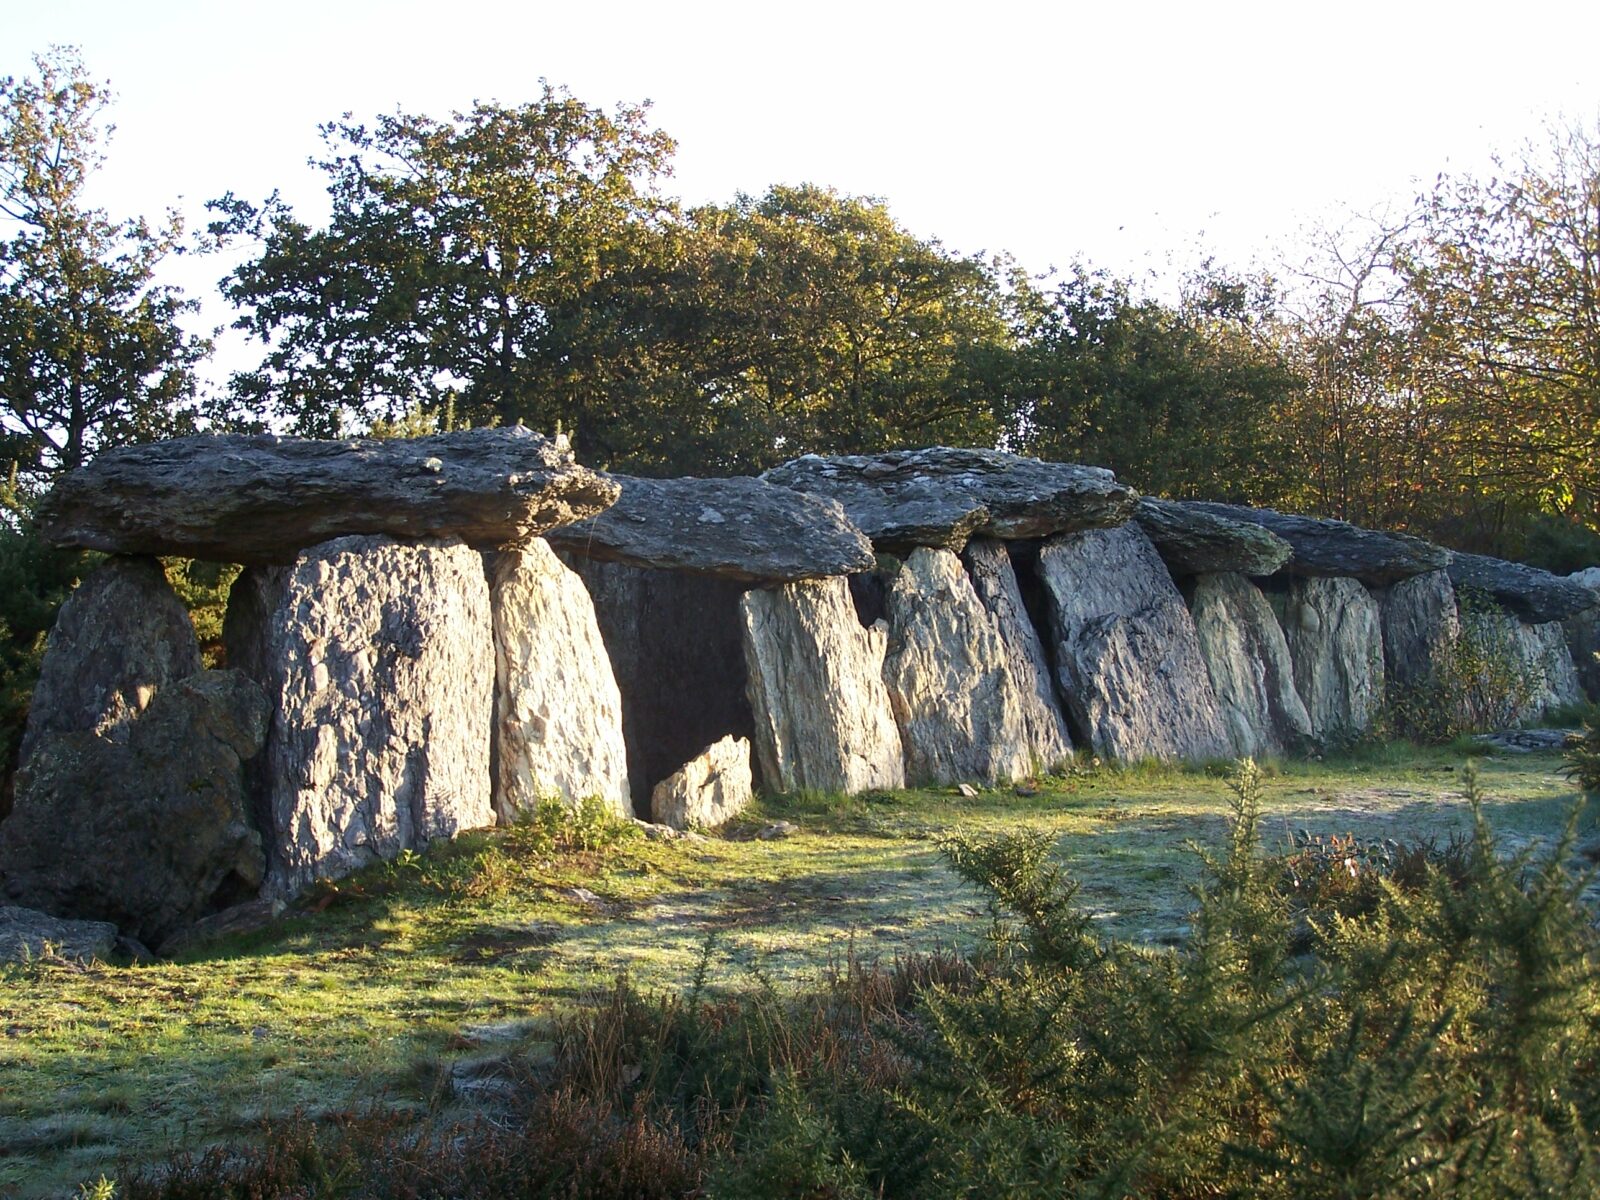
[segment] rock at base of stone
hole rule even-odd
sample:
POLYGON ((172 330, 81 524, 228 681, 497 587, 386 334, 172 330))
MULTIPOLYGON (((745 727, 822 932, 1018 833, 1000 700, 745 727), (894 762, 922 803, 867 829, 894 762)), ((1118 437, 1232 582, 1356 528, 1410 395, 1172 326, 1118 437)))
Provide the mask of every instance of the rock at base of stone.
POLYGON ((222 907, 253 896, 263 879, 262 841, 249 815, 241 763, 259 750, 266 732, 267 704, 259 686, 236 671, 206 671, 164 687, 128 728, 125 744, 91 733, 56 734, 41 740, 19 777, 16 809, 0 827, 0 875, 6 894, 16 901, 62 915, 110 921, 140 940, 155 945, 178 929, 222 907))
POLYGON ((1383 647, 1379 609, 1371 593, 1357 579, 1338 577, 1304 577, 1291 580, 1286 591, 1272 594, 1274 609, 1283 628, 1294 669, 1296 688, 1309 713, 1313 736, 1324 745, 1336 745, 1365 734, 1379 713, 1384 699, 1383 647))
POLYGON ((651 788, 706 746, 725 736, 753 737, 755 722, 749 706, 739 601, 745 587, 737 582, 679 571, 651 569, 563 556, 587 587, 621 699, 623 732, 635 814, 648 815, 651 788))
POLYGON ((1244 756, 1276 755, 1305 747, 1313 735, 1309 714, 1295 687, 1292 662, 1281 626, 1263 593, 1242 574, 1226 573, 1197 576, 1191 608, 1200 648, 1235 755, 1244 756))
POLYGON ((1454 588, 1446 571, 1440 570, 1417 575, 1374 593, 1379 605, 1387 685, 1402 688, 1421 687, 1437 679, 1459 636, 1461 628, 1454 588))
POLYGON ((995 784, 1032 774, 1034 761, 1022 715, 1023 697, 1008 669, 1006 649, 956 555, 949 550, 918 548, 909 555, 891 581, 886 598, 888 641, 883 673, 904 751, 907 782, 915 787, 976 779, 995 784))
POLYGON ((189 925, 167 939, 158 947, 157 954, 163 958, 171 958, 217 940, 256 932, 269 927, 283 915, 288 906, 281 900, 257 899, 232 906, 189 925))
POLYGON ((596 795, 621 816, 632 814, 619 691, 596 621, 593 603, 581 579, 558 559, 548 544, 537 538, 523 547, 493 556, 490 591, 496 660, 495 811, 502 823, 534 809, 541 798, 557 796, 573 802, 596 795))
POLYGON ((1066 760, 1072 753, 1071 739, 1057 696, 1052 674, 1043 642, 1028 613, 1006 543, 982 537, 969 542, 962 557, 975 592, 989 614, 1000 637, 1009 671, 1021 696, 1023 725, 1032 757, 1048 769, 1066 760))
POLYGON ((33 909, 11 906, 0 906, 0 962, 25 962, 50 957, 81 962, 104 960, 112 954, 119 939, 116 925, 101 921, 61 919, 33 909))
POLYGON ((19 753, 19 763, 26 763, 40 739, 56 733, 91 732, 122 740, 128 722, 146 707, 160 686, 202 670, 200 650, 188 612, 171 588, 159 562, 152 558, 112 557, 89 574, 63 604, 48 638, 19 753))
POLYGON ((725 737, 707 748, 670 777, 657 784, 652 792, 652 818, 655 823, 677 830, 718 827, 741 813, 753 799, 750 741, 743 738, 725 737))
POLYGON ((740 598, 750 705, 755 717, 755 747, 765 784, 780 791, 807 789, 853 793, 876 787, 899 788, 906 785, 901 744, 881 672, 888 638, 881 624, 868 630, 860 624, 844 577, 789 584, 771 590, 753 589, 740 598))
POLYGON ((1201 760, 1224 757, 1231 749, 1199 647, 1193 620, 1154 546, 1137 524, 1060 536, 1047 540, 1040 549, 1038 573, 1046 593, 1062 693, 1073 716, 1097 753, 1129 761, 1143 758, 1201 760))
POLYGON ((289 898, 319 878, 335 878, 460 831, 494 824, 489 765, 495 670, 488 587, 480 554, 458 541, 401 544, 385 537, 344 537, 305 550, 290 571, 264 637, 265 684, 275 712, 264 757, 270 827, 267 897, 289 898))

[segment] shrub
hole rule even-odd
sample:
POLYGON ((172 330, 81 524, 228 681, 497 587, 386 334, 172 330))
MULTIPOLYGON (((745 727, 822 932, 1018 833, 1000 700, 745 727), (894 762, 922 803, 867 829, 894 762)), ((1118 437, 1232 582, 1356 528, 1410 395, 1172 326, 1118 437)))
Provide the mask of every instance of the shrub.
POLYGON ((1569 739, 1564 752, 1567 776, 1576 781, 1583 791, 1593 797, 1600 797, 1600 710, 1591 709, 1580 734, 1569 739))

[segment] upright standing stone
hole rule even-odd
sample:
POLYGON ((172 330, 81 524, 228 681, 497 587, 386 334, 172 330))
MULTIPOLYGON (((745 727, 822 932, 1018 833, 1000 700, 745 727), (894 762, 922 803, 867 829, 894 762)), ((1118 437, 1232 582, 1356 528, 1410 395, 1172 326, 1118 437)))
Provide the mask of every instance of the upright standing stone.
POLYGON ((881 626, 868 629, 860 625, 844 577, 748 591, 741 599, 750 701, 756 724, 755 744, 765 782, 779 790, 813 789, 852 793, 876 787, 898 788, 905 785, 901 743, 882 676, 888 636, 881 626))
POLYGON ((201 655, 190 618, 155 559, 112 557, 87 576, 65 602, 49 635, 18 759, 25 764, 42 738, 59 733, 92 732, 123 741, 129 721, 146 708, 161 686, 202 670, 201 655))
POLYGON ((887 594, 888 644, 883 672, 904 750, 907 779, 912 785, 953 783, 964 780, 1007 781, 1032 774, 1033 758, 1023 718, 1022 694, 1009 672, 1005 647, 955 553, 920 547, 910 554, 894 577, 887 594))
POLYGON ((1436 570, 1412 577, 1375 593, 1379 605, 1387 682, 1400 687, 1412 687, 1424 685, 1435 679, 1460 635, 1460 623, 1454 588, 1446 571, 1436 570))
POLYGON ((1513 639, 1532 685, 1530 701, 1521 715, 1523 721, 1537 720, 1552 711, 1584 704, 1586 697, 1575 668, 1561 623, 1552 621, 1538 624, 1525 623, 1508 614, 1508 619, 1514 622, 1513 639))
MULTIPOLYGON (((1594 607, 1568 618, 1563 625, 1577 677, 1589 700, 1600 704, 1600 607, 1594 607)), ((1600 603, 1600 567, 1589 567, 1567 577, 1572 581, 1588 588, 1596 594, 1597 603, 1600 603)))
POLYGON ((1378 607, 1370 592, 1355 579, 1336 577, 1305 577, 1292 579, 1286 592, 1273 596, 1294 667, 1296 687, 1309 712, 1313 734, 1319 741, 1335 743, 1366 732, 1381 708, 1384 695, 1383 646, 1378 607))
POLYGON ((561 562, 545 541, 535 538, 521 549, 499 553, 492 562, 491 593, 496 659, 496 813, 503 822, 534 808, 542 797, 553 796, 574 800, 598 795, 621 815, 632 815, 619 692, 595 618, 593 603, 581 579, 561 562))
POLYGON ((1009 671, 1021 696, 1022 719, 1032 756, 1045 765, 1056 765, 1072 754, 1071 738, 1056 695, 1053 676, 1043 643, 1028 613, 1006 544, 994 539, 980 538, 970 541, 962 556, 974 589, 989 614, 1000 637, 1009 671))
POLYGON ((1188 609, 1150 540, 1135 524, 1059 536, 1047 540, 1040 551, 1039 572, 1049 602, 1058 668, 1066 703, 1098 753, 1122 759, 1205 759, 1225 756, 1231 750, 1188 609))
POLYGON ((1283 631, 1263 593, 1243 575, 1234 573, 1203 574, 1197 578, 1191 608, 1200 648, 1235 755, 1244 756, 1276 755, 1305 745, 1312 737, 1311 719, 1295 687, 1293 668, 1283 631))
POLYGON ((288 897, 320 877, 337 877, 462 830, 494 824, 489 769, 495 670, 488 588, 481 556, 458 541, 401 544, 382 536, 337 538, 303 552, 289 574, 265 635, 266 687, 275 712, 265 754, 270 828, 268 895, 288 897))

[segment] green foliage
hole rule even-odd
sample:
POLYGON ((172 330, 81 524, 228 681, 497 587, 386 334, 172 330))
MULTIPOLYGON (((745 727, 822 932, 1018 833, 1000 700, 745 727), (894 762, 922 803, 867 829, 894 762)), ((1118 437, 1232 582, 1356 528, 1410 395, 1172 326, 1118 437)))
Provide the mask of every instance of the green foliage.
POLYGON ((241 569, 237 564, 226 564, 186 558, 164 558, 162 562, 167 580, 188 611, 207 667, 216 667, 221 661, 222 628, 230 590, 241 569))
POLYGON ((1584 721, 1581 735, 1569 740, 1564 752, 1567 772, 1589 796, 1600 798, 1600 710, 1592 709, 1584 721))
POLYGON ((1461 631, 1455 640, 1438 651, 1431 677, 1411 686, 1391 686, 1385 698, 1385 711, 1379 727, 1425 744, 1442 744, 1468 733, 1502 730, 1518 724, 1525 717, 1542 683, 1540 664, 1527 662, 1514 633, 1515 625, 1489 596, 1466 587, 1457 592, 1461 631))
POLYGON ((17 463, 25 473, 49 473, 78 466, 101 447, 185 431, 195 385, 193 366, 210 350, 207 342, 183 333, 178 318, 194 306, 173 289, 152 282, 159 262, 178 249, 182 229, 175 214, 157 231, 139 217, 119 222, 85 203, 85 191, 102 158, 97 146, 109 132, 102 115, 111 97, 106 87, 91 80, 74 51, 61 48, 34 59, 36 78, 0 80, 0 214, 15 226, 16 234, 0 244, 0 463, 17 463))

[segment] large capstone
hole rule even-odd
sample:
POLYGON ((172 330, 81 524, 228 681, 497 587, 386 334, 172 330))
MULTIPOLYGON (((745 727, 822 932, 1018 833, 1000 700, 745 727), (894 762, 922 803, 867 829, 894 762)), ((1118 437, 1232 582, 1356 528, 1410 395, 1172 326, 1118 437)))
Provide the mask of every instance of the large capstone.
MULTIPOLYGON (((1594 607, 1568 618, 1563 624, 1570 652, 1580 684, 1591 701, 1600 703, 1600 607, 1594 607)), ((1570 580, 1588 588, 1595 593, 1597 605, 1600 605, 1600 567, 1591 567, 1568 576, 1570 580)))
MULTIPOLYGON (((489 765, 495 682, 494 647, 487 582, 481 556, 458 541, 404 544, 382 537, 347 537, 306 550, 284 579, 281 597, 260 634, 259 660, 274 714, 264 758, 269 850, 268 896, 287 898, 319 878, 335 878, 462 830, 494 824, 489 765)), ((252 640, 236 627, 235 642, 252 640)))
POLYGON ((755 747, 766 786, 783 791, 806 789, 850 793, 876 788, 898 788, 906 784, 901 743, 882 675, 888 635, 881 625, 865 629, 858 620, 846 580, 839 578, 782 585, 773 589, 752 589, 740 599, 750 702, 755 718, 755 747))
POLYGON ((619 486, 576 463, 564 439, 548 439, 520 427, 463 431, 413 439, 354 439, 323 441, 268 435, 197 436, 113 449, 62 479, 39 507, 39 526, 50 543, 127 554, 169 554, 248 564, 293 562, 299 550, 346 534, 384 534, 407 539, 458 538, 475 547, 498 548, 596 514, 616 500, 619 486))
POLYGON ((962 780, 1007 781, 1031 775, 1035 763, 1022 714, 1024 697, 1008 668, 1008 655, 992 620, 974 590, 958 557, 949 550, 915 549, 895 573, 885 598, 889 634, 883 674, 903 746, 907 781, 913 785, 954 783, 962 780))
POLYGON ((57 733, 41 738, 18 777, 15 809, 0 826, 0 880, 9 899, 59 916, 109 921, 143 942, 154 944, 195 920, 254 895, 264 876, 262 840, 249 815, 241 763, 258 752, 265 737, 268 707, 260 687, 237 671, 205 671, 163 686, 116 740, 91 732, 57 733))
POLYGON ((1234 755, 1241 756, 1277 755, 1304 747, 1313 737, 1310 717, 1295 685, 1293 667, 1283 631, 1266 597, 1247 577, 1234 573, 1200 575, 1195 581, 1191 609, 1200 648, 1234 755))
POLYGON ((1225 756, 1231 750, 1188 609, 1151 542, 1137 525, 1060 535, 1043 543, 1037 568, 1049 602, 1051 629, 1063 697, 1074 719, 1098 753, 1125 760, 1147 758, 1200 760, 1225 756))
POLYGON ((1529 566, 1485 556, 1457 552, 1452 554, 1448 567, 1450 578, 1458 589, 1469 589, 1489 595, 1502 607, 1526 623, 1536 625, 1560 621, 1596 608, 1600 595, 1580 582, 1529 566))
POLYGON ((1455 593, 1447 572, 1440 570, 1415 576, 1375 593, 1379 606, 1387 684, 1402 688, 1422 687, 1437 681, 1461 632, 1455 593))
POLYGON ((983 535, 1008 539, 1042 537, 1056 532, 1115 526, 1130 519, 1138 494, 1101 468, 1047 462, 992 450, 933 447, 872 455, 823 457, 808 454, 767 471, 761 478, 778 485, 833 498, 841 502, 850 520, 870 537, 877 548, 891 554, 906 554, 919 545, 960 550, 970 536, 983 535))
POLYGON ((1294 552, 1284 569, 1291 574, 1310 577, 1349 577, 1373 586, 1385 586, 1421 573, 1446 568, 1451 552, 1415 536, 1364 529, 1342 521, 1309 517, 1236 505, 1207 502, 1188 502, 1187 507, 1237 521, 1258 524, 1287 541, 1294 552))
POLYGON ((19 762, 26 762, 41 739, 57 733, 95 732, 120 741, 129 721, 142 711, 162 686, 202 670, 201 654, 188 612, 172 590, 159 563, 151 558, 110 558, 87 576, 62 606, 49 635, 20 750, 19 762))
POLYGON ((1289 561, 1293 552, 1289 543, 1259 524, 1224 516, 1193 504, 1142 497, 1134 516, 1174 576, 1213 573, 1235 573, 1258 576, 1273 575, 1289 561))
POLYGON ((632 814, 619 692, 596 620, 591 598, 579 576, 563 564, 545 542, 536 538, 523 548, 494 555, 490 591, 496 659, 495 810, 503 822, 534 809, 542 798, 551 797, 574 801, 597 795, 622 816, 632 814))
POLYGON ((1296 688, 1308 711, 1314 737, 1322 743, 1336 745, 1366 733, 1380 711, 1384 696, 1383 647, 1379 609, 1371 593, 1354 579, 1313 577, 1292 579, 1285 590, 1271 594, 1293 663, 1296 688))
POLYGON ((1026 607, 1014 566, 1005 543, 995 539, 981 538, 971 540, 961 555, 974 589, 993 622, 1000 639, 1008 671, 1019 692, 1022 724, 1032 758, 1046 766, 1055 766, 1072 755, 1071 737, 1056 694, 1054 677, 1043 642, 1026 607))
POLYGON ((748 739, 725 737, 707 748, 653 788, 651 799, 651 820, 657 824, 680 830, 718 827, 740 814, 753 800, 751 746, 748 739))
POLYGON ((648 569, 573 557, 569 560, 588 588, 621 698, 623 731, 635 813, 648 818, 651 789, 706 747, 725 736, 752 738, 756 726, 749 705, 739 600, 744 587, 733 581, 685 572, 648 569))
POLYGON ((594 518, 551 532, 550 543, 571 554, 641 567, 691 571, 749 583, 787 582, 864 571, 873 565, 872 546, 864 534, 850 523, 836 500, 798 492, 750 477, 649 479, 613 475, 607 477, 622 487, 618 502, 594 518))

